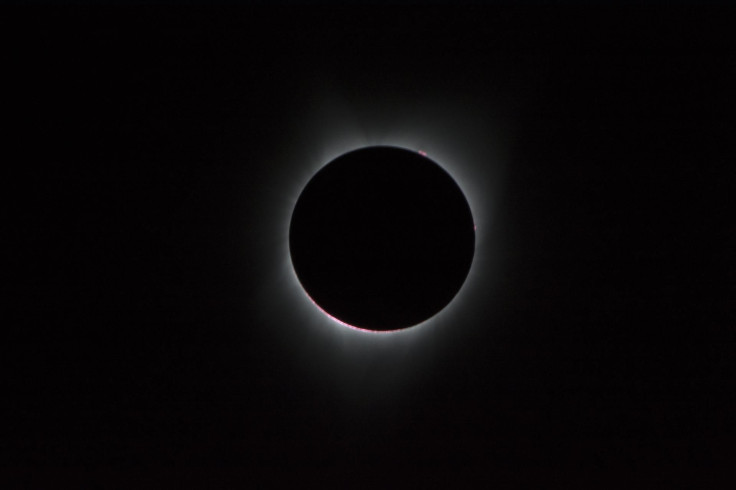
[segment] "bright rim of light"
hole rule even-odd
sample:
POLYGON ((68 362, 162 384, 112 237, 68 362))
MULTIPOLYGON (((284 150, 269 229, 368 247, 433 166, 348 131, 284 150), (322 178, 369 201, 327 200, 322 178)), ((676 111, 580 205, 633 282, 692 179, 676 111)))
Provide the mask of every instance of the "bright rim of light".
MULTIPOLYGON (((316 308, 330 320, 344 327, 360 332, 372 334, 392 334, 415 328, 426 323, 436 316, 439 312, 431 317, 416 324, 398 329, 388 330, 374 330, 363 328, 347 323, 332 315, 321 307, 306 291, 301 284, 291 263, 291 259, 289 254, 289 259, 291 266, 291 271, 303 293, 316 308)), ((422 150, 417 150, 417 154, 428 158, 428 154, 422 150)), ((473 226, 476 236, 477 234, 477 224, 473 226)), ((457 298, 458 292, 455 297, 451 300, 450 304, 457 298)), ((395 147, 395 145, 380 145, 383 146, 390 146, 395 147)), ((446 309, 449 304, 442 309, 446 309)), ((472 271, 472 262, 471 269, 472 271)))
POLYGON ((432 98, 420 109, 402 111, 395 107, 382 118, 366 108, 347 107, 335 102, 335 97, 327 96, 314 101, 315 106, 306 108, 298 126, 284 139, 290 142, 269 166, 264 191, 265 205, 259 220, 260 232, 275 239, 263 243, 263 262, 278 265, 279 270, 269 275, 258 301, 266 316, 273 321, 275 329, 308 329, 312 334, 325 338, 338 338, 343 345, 358 342, 362 349, 397 341, 410 343, 440 330, 444 326, 468 320, 479 310, 478 302, 472 298, 488 293, 493 284, 489 258, 493 251, 489 241, 493 231, 494 196, 502 184, 504 155, 500 143, 501 137, 495 123, 484 110, 472 111, 467 103, 437 103, 438 98, 432 98), (339 156, 351 151, 370 146, 390 146, 408 149, 426 156, 439 165, 455 180, 469 204, 475 225, 475 251, 471 269, 459 292, 447 306, 431 318, 409 328, 391 331, 374 331, 351 326, 329 315, 306 294, 295 273, 289 251, 289 228, 293 210, 303 188, 320 169, 339 156))

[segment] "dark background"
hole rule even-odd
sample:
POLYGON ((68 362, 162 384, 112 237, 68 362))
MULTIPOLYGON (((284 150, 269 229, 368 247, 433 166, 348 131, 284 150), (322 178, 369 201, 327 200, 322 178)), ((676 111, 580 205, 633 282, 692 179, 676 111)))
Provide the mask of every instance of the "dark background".
POLYGON ((3 169, 5 250, 0 465, 21 487, 46 488, 70 480, 107 482, 129 488, 183 486, 203 488, 252 485, 260 477, 291 484, 314 478, 324 486, 339 486, 350 480, 377 485, 468 486, 472 482, 578 486, 582 488, 656 488, 678 482, 703 488, 728 488, 734 457, 733 225, 727 210, 733 185, 734 12, 690 7, 586 10, 406 8, 383 9, 282 8, 92 11, 88 9, 8 11, 3 16, 3 169), (494 212, 494 260, 503 264, 493 296, 477 291, 475 315, 444 326, 443 342, 411 359, 418 374, 386 395, 379 386, 407 365, 384 353, 334 361, 324 342, 307 355, 322 360, 322 371, 309 371, 287 336, 309 340, 299 323, 264 317, 262 284, 274 275, 258 223, 270 213, 266 181, 299 131, 303 109, 320 81, 332 83, 377 112, 395 110, 418 89, 463 96, 473 111, 500 100, 494 121, 514 126, 506 146, 506 169, 494 212), (376 384, 362 396, 345 397, 328 379, 368 359, 364 374, 376 384), (379 91, 392 99, 371 100, 379 91))

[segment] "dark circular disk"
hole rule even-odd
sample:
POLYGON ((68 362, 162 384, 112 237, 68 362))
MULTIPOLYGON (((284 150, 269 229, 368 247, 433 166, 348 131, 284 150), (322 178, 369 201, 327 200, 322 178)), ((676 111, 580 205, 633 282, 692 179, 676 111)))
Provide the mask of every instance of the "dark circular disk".
POLYGON ((367 330, 384 331, 407 328, 429 319, 445 307, 459 291, 469 272, 474 253, 475 235, 473 219, 467 200, 453 178, 436 163, 416 152, 396 147, 374 146, 353 150, 334 159, 313 176, 300 195, 292 214, 289 233, 290 256, 298 279, 308 296, 327 314, 349 325, 367 330))

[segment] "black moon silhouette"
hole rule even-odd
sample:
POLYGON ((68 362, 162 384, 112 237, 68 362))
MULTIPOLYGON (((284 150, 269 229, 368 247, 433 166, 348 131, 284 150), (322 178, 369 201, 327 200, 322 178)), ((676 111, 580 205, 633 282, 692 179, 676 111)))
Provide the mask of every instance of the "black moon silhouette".
POLYGON ((372 331, 388 331, 408 328, 429 319, 447 306, 460 289, 470 270, 475 248, 475 229, 470 207, 460 188, 447 172, 423 154, 397 147, 374 146, 354 150, 336 158, 315 174, 300 194, 292 215, 289 233, 290 254, 295 272, 307 295, 328 315, 350 326, 372 331))

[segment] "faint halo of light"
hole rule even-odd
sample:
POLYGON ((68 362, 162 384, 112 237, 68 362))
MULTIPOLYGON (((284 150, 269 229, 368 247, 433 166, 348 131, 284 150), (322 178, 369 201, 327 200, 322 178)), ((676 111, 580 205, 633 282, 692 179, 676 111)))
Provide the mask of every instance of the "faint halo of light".
MULTIPOLYGON (((486 239, 493 230, 494 193, 502 184, 504 161, 504 153, 498 138, 494 138, 495 123, 484 113, 470 114, 465 104, 450 104, 438 109, 439 117, 408 111, 388 123, 369 117, 362 119, 353 112, 333 109, 334 104, 326 103, 316 105, 300 122, 296 142, 283 152, 272 165, 273 169, 269 209, 276 209, 277 216, 270 221, 266 233, 279 238, 271 247, 264 247, 264 257, 270 256, 282 266, 263 301, 264 307, 287 324, 297 320, 317 336, 337 336, 346 342, 358 341, 364 348, 399 339, 410 340, 429 335, 456 321, 462 315, 471 315, 479 309, 479 302, 472 299, 491 287, 494 281, 488 275, 490 244, 486 239), (289 248, 289 228, 292 212, 300 194, 313 175, 335 158, 352 150, 368 146, 394 146, 416 151, 429 157, 446 171, 460 187, 471 209, 475 231, 475 252, 470 270, 460 290, 445 308, 429 319, 406 329, 384 332, 361 329, 347 325, 323 312, 309 297, 301 285, 292 266, 289 248), (289 304, 289 311, 278 311, 278 305, 289 304)), ((429 111, 437 99, 428 100, 429 111)))

